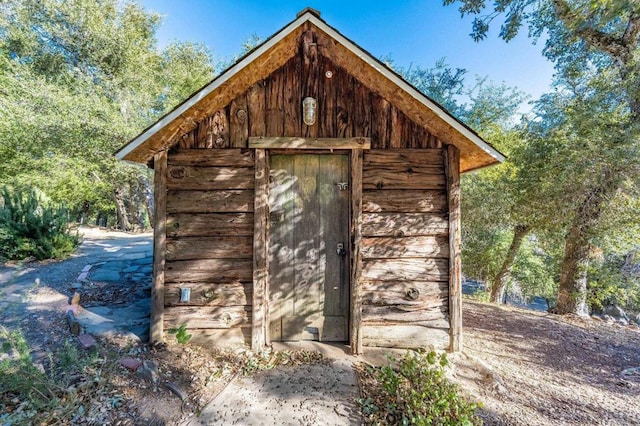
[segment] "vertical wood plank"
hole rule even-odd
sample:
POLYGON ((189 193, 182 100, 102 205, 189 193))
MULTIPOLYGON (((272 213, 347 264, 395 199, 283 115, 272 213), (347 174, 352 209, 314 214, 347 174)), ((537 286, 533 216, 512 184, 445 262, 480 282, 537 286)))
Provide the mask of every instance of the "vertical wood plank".
POLYGON ((284 136, 284 123, 285 119, 284 106, 284 94, 285 78, 283 70, 278 70, 267 79, 267 84, 265 92, 266 118, 266 134, 272 136, 284 136))
POLYGON ((268 273, 267 269, 268 259, 268 234, 267 230, 268 220, 268 168, 267 155, 265 149, 256 149, 255 156, 255 190, 254 233, 253 248, 254 252, 253 269, 252 323, 252 332, 251 347, 254 351, 262 349, 266 343, 265 324, 269 322, 265 320, 268 280, 268 273))
POLYGON ((232 101, 230 105, 230 115, 229 120, 230 128, 229 130, 230 146, 234 148, 247 148, 247 143, 249 130, 248 127, 248 117, 246 97, 244 96, 240 96, 232 101))
MULTIPOLYGON (((312 97, 316 99, 318 109, 320 108, 319 89, 320 73, 321 71, 316 34, 311 29, 307 29, 303 34, 301 42, 300 53, 303 61, 302 78, 302 92, 300 95, 300 102, 306 97, 312 97)), ((302 123, 302 132, 304 137, 319 137, 319 132, 320 124, 317 119, 315 124, 311 126, 302 123)), ((324 112, 317 110, 318 114, 324 114, 324 112)))
POLYGON ((249 131, 249 136, 266 136, 265 111, 266 111, 265 100, 265 88, 262 80, 250 87, 247 93, 247 107, 249 115, 248 119, 249 131))
POLYGON ((167 161, 167 150, 156 153, 154 157, 154 239, 153 262, 153 281, 151 295, 150 332, 150 344, 157 344, 163 342, 163 331, 165 264, 166 232, 166 215, 167 193, 166 181, 167 161))
POLYGON ((445 167, 447 178, 447 191, 449 215, 449 306, 450 328, 450 350, 453 352, 461 351, 463 346, 462 337, 461 276, 460 231, 460 154, 458 148, 452 145, 447 145, 445 153, 445 167))
POLYGON ((285 115, 284 132, 284 136, 299 137, 301 133, 302 119, 302 97, 300 96, 301 66, 299 57, 295 57, 287 63, 284 68, 286 72, 286 83, 284 89, 285 115))
POLYGON ((371 98, 372 108, 372 116, 371 120, 372 124, 372 131, 371 135, 372 141, 372 149, 382 149, 389 148, 390 108, 390 103, 380 96, 372 92, 371 98))
POLYGON ((352 266, 351 275, 351 290, 350 343, 353 354, 361 354, 363 350, 362 328, 361 324, 362 320, 361 284, 360 280, 361 274, 362 264, 360 252, 362 215, 362 176, 363 150, 353 150, 351 154, 351 184, 351 234, 353 242, 351 249, 352 256, 351 261, 352 266))

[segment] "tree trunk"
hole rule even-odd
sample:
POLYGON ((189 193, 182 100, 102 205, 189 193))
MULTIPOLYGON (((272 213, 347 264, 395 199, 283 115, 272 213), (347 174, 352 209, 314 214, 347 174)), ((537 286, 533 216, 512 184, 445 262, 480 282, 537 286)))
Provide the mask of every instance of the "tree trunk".
POLYGON ((132 227, 127 215, 127 211, 121 191, 117 188, 114 192, 114 199, 116 207, 117 222, 121 230, 127 231, 131 231, 132 227))
POLYGON ((587 271, 589 260, 590 245, 588 239, 588 231, 582 223, 583 218, 577 217, 570 229, 565 238, 565 244, 564 255, 561 268, 560 282, 557 301, 554 312, 560 314, 564 314, 573 313, 579 315, 587 315, 588 311, 586 303, 587 279, 587 271))
POLYGON ((597 187, 588 192, 581 204, 565 237, 564 255, 561 267, 560 279, 557 302, 553 311, 558 314, 567 314, 588 315, 588 310, 586 302, 587 280, 587 270, 589 262, 590 248, 590 238, 602 216, 608 200, 614 196, 618 186, 614 174, 606 169, 603 182, 597 187))
POLYGON ((525 236, 526 236, 531 229, 525 225, 517 225, 514 229, 514 235, 509 249, 498 273, 491 284, 491 290, 490 301, 494 303, 503 303, 505 289, 509 278, 514 261, 525 236))

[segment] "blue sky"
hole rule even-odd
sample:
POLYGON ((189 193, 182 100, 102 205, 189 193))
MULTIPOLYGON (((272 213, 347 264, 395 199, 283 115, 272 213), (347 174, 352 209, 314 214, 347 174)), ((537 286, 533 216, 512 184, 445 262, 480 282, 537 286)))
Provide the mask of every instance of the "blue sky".
POLYGON ((294 19, 297 12, 309 6, 321 11, 321 17, 330 25, 377 57, 390 55, 396 64, 405 68, 411 66, 432 67, 438 59, 444 57, 450 66, 467 69, 467 84, 472 85, 475 75, 486 76, 492 81, 516 87, 535 98, 548 91, 554 68, 541 54, 542 43, 536 46, 526 36, 527 30, 507 44, 496 36, 498 28, 494 28, 487 40, 477 43, 470 38, 471 20, 461 18, 455 6, 442 6, 441 0, 370 1, 267 0, 259 1, 237 0, 220 1, 216 0, 142 0, 143 7, 163 15, 163 22, 157 34, 160 48, 170 40, 195 41, 205 43, 214 54, 214 58, 227 59, 240 51, 242 43, 254 34, 266 39, 294 19))

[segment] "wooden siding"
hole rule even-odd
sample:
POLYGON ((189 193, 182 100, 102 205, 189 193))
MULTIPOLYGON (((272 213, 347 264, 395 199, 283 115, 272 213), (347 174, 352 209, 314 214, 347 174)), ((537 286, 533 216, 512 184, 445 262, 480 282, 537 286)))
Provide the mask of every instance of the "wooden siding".
POLYGON ((175 134, 166 169, 166 241, 164 273, 164 329, 185 323, 200 343, 220 337, 220 344, 233 344, 240 341, 257 348, 265 341, 264 318, 264 288, 268 275, 262 258, 256 257, 265 243, 268 213, 263 207, 265 194, 255 196, 265 185, 265 171, 256 169, 255 164, 266 164, 265 150, 248 149, 248 137, 287 138, 343 138, 369 138, 371 150, 355 149, 351 157, 352 211, 351 230, 355 245, 351 261, 352 272, 350 341, 355 352, 361 352, 363 346, 412 347, 430 345, 443 349, 449 331, 450 257, 457 246, 456 240, 451 241, 448 214, 451 202, 446 171, 446 146, 439 138, 409 119, 400 108, 323 55, 313 34, 305 34, 299 52, 276 71, 258 81, 217 111, 210 111, 187 132, 175 134), (312 95, 318 102, 316 125, 308 126, 302 122, 301 99, 312 95), (191 302, 180 302, 180 288, 191 288, 191 302))
MULTIPOLYGON (((371 138, 371 149, 398 148, 442 148, 443 142, 425 128, 412 121, 397 107, 317 51, 313 53, 301 47, 300 51, 284 65, 267 77, 253 84, 248 90, 221 109, 199 121, 190 132, 177 135, 173 142, 181 148, 203 149, 236 147, 246 149, 249 137, 352 138, 363 137, 371 138), (311 96, 317 99, 317 123, 308 127, 302 120, 302 98, 311 96)), ((444 189, 444 173, 433 174, 433 168, 444 168, 441 157, 435 156, 427 164, 418 164, 408 155, 396 158, 398 162, 407 161, 410 166, 399 175, 390 174, 384 156, 379 158, 380 173, 370 176, 365 185, 386 185, 391 189, 399 187, 414 189, 406 183, 422 180, 413 178, 414 174, 434 179, 424 189, 444 189)), ((212 185, 216 183, 203 180, 201 184, 212 185)))
POLYGON ((232 144, 220 141, 229 135, 227 124, 221 124, 226 115, 218 115, 206 123, 208 130, 194 138, 199 145, 213 149, 178 149, 170 152, 166 171, 167 199, 167 214, 164 317, 164 330, 185 324, 198 342, 203 343, 215 337, 222 337, 220 344, 249 343, 252 312, 253 288, 254 168, 254 153, 246 150, 229 148, 232 144), (180 302, 180 288, 190 288, 190 302, 180 302))
POLYGON ((365 151, 363 163, 363 195, 362 239, 360 249, 363 267, 360 285, 363 343, 368 346, 409 347, 431 345, 437 348, 445 348, 448 344, 449 314, 449 225, 446 215, 448 210, 445 169, 445 157, 442 149, 393 149, 365 151))

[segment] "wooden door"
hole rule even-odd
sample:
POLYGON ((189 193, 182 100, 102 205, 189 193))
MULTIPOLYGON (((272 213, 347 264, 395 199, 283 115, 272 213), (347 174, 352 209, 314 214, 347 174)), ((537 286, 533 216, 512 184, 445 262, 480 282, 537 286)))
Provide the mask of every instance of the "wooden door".
POLYGON ((272 341, 302 340, 344 341, 348 339, 349 290, 349 216, 348 155, 315 154, 306 155, 271 155, 269 193, 269 291, 270 335, 272 341))

